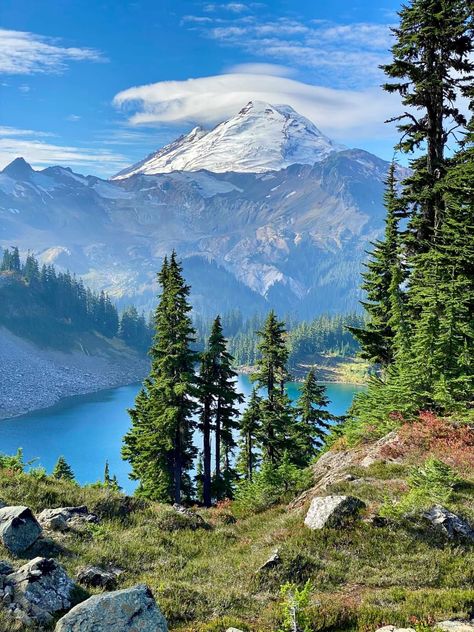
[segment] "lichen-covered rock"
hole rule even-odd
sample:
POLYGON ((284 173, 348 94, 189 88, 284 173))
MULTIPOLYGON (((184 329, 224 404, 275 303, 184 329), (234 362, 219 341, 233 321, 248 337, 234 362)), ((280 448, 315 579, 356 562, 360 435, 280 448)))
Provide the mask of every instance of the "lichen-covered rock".
POLYGON ((51 615, 57 612, 64 611, 71 607, 70 599, 74 584, 62 567, 53 559, 37 557, 21 567, 16 571, 6 576, 6 582, 12 589, 12 601, 22 611, 32 619, 42 624, 50 623, 52 619, 51 615))
POLYGON ((376 630, 376 632, 415 632, 414 628, 400 628, 392 625, 388 625, 383 627, 376 630))
POLYGON ((259 567, 258 572, 261 572, 269 570, 276 567, 277 566, 281 563, 281 557, 278 549, 276 549, 268 559, 259 567))
POLYGON ((130 588, 93 596, 73 608, 58 621, 54 632, 109 632, 168 632, 166 620, 160 611, 148 587, 144 585, 138 585, 130 588))
POLYGON ((434 506, 428 511, 424 513, 424 517, 436 528, 444 533, 449 539, 462 538, 473 541, 474 541, 474 528, 466 521, 455 514, 440 506, 434 506))
POLYGON ((85 524, 92 523, 97 523, 99 520, 96 514, 90 513, 85 505, 76 507, 64 507, 45 509, 38 515, 38 522, 46 529, 56 531, 65 531, 71 527, 79 527, 85 524))
POLYGON ((18 555, 25 551, 37 540, 41 533, 41 527, 28 507, 22 506, 8 506, 0 509, 0 539, 4 546, 13 554, 18 555))
POLYGON ((444 632, 474 632, 474 619, 472 620, 449 620, 437 623, 434 629, 444 632))
POLYGON ((323 497, 317 497, 313 498, 305 519, 305 525, 311 529, 315 530, 327 527, 332 528, 336 528, 342 526, 351 519, 354 518, 365 505, 360 499, 350 496, 327 496, 323 497))
POLYGON ((87 566, 79 571, 76 576, 78 581, 82 584, 89 587, 101 587, 110 590, 116 586, 118 577, 123 572, 119 569, 111 569, 107 570, 96 566, 87 566))

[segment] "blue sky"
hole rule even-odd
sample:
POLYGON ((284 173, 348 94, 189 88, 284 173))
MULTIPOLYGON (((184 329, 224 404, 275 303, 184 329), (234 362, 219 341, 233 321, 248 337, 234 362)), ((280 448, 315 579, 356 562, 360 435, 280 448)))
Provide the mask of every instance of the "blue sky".
POLYGON ((398 98, 386 94, 378 87, 384 78, 376 66, 387 59, 391 39, 389 28, 395 21, 399 3, 392 0, 268 0, 264 2, 206 2, 187 0, 1 0, 0 17, 0 168, 20 154, 38 168, 54 164, 70 165, 78 172, 109 176, 198 124, 208 127, 237 112, 250 98, 289 104, 315 122, 328 135, 349 146, 358 146, 390 159, 396 132, 382 121, 399 110, 398 98))

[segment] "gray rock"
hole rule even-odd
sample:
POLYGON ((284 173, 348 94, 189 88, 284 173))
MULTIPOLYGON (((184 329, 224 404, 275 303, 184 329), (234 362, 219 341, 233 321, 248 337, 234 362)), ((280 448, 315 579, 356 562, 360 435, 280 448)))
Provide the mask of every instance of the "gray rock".
POLYGON ((444 632, 474 632, 474 619, 472 620, 449 620, 437 623, 434 630, 440 630, 444 632))
POLYGON ((392 625, 388 625, 383 627, 376 630, 376 632, 414 632, 416 631, 412 628, 400 628, 392 625))
POLYGON ((0 560, 0 575, 7 575, 13 572, 13 566, 8 562, 4 560, 0 560))
POLYGON ((130 588, 93 596, 73 608, 57 622, 55 632, 115 632, 168 632, 166 620, 160 611, 148 587, 144 585, 137 585, 130 588))
POLYGON ((77 507, 62 507, 43 510, 38 516, 38 521, 45 529, 59 531, 65 531, 71 527, 79 527, 88 523, 96 523, 100 521, 95 514, 89 512, 87 506, 79 506, 77 507))
POLYGON ((360 499, 350 496, 328 496, 324 497, 317 497, 313 498, 305 519, 305 525, 311 529, 316 530, 328 527, 342 527, 347 521, 356 516, 365 505, 360 499))
POLYGON ((455 514, 440 506, 434 506, 428 511, 424 513, 424 517, 435 527, 443 532, 448 538, 453 539, 461 537, 469 540, 474 541, 474 530, 470 524, 455 514))
POLYGON ((281 563, 281 559, 278 548, 276 549, 268 559, 259 567, 258 572, 269 570, 277 566, 281 563))
POLYGON ((13 602, 32 619, 42 624, 50 623, 52 619, 51 614, 69 609, 71 605, 70 597, 74 584, 62 567, 53 559, 37 557, 21 567, 15 572, 8 575, 6 580, 13 591, 13 602))
POLYGON ((41 528, 30 509, 24 506, 12 506, 0 508, 0 539, 5 547, 12 553, 16 555, 21 554, 33 544, 37 540, 41 533, 41 528))
POLYGON ((107 570, 96 566, 87 566, 79 571, 76 577, 80 583, 89 587, 101 587, 110 590, 116 586, 118 577, 123 572, 119 569, 111 569, 107 570))
POLYGON ((226 632, 242 632, 242 630, 232 627, 226 630, 226 632))

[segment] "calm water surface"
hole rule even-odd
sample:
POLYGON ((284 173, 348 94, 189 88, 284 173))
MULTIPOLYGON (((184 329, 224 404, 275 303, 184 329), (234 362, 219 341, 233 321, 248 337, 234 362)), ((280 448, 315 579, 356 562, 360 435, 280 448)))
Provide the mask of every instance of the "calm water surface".
MULTIPOLYGON (((16 418, 0 421, 0 452, 10 454, 16 452, 18 447, 23 447, 26 461, 37 457, 35 465, 40 464, 50 472, 59 456, 63 455, 71 466, 80 484, 95 482, 103 477, 105 461, 109 461, 111 473, 117 475, 120 485, 131 494, 136 484, 128 479, 129 465, 120 458, 121 440, 131 424, 126 410, 132 406, 140 385, 135 384, 86 395, 68 398, 54 406, 16 418)), ((327 384, 327 393, 331 402, 329 409, 335 414, 340 415, 346 412, 355 393, 361 391, 363 387, 346 384, 327 384)), ((239 375, 238 388, 246 396, 250 395, 251 385, 248 375, 239 375)), ((293 400, 298 394, 298 384, 291 382, 288 386, 289 395, 293 400)))

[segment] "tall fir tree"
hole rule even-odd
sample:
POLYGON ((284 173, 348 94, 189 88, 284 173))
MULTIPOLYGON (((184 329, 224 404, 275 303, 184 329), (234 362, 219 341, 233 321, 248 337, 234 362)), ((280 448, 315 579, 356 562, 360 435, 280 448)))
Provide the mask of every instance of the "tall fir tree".
POLYGON ((400 10, 400 25, 393 30, 395 42, 392 48, 393 61, 382 68, 390 80, 383 86, 386 91, 399 93, 408 110, 391 120, 397 121, 402 137, 398 147, 402 152, 410 154, 419 149, 423 154, 412 162, 413 175, 405 182, 405 200, 406 208, 410 207, 410 249, 416 252, 426 251, 435 238, 436 231, 442 224, 444 213, 444 203, 440 188, 435 185, 444 177, 446 169, 445 147, 451 135, 456 129, 463 128, 467 121, 457 102, 459 94, 469 90, 474 64, 472 60, 473 44, 473 16, 471 0, 413 0, 400 10))
POLYGON ((286 331, 284 322, 278 320, 273 309, 269 314, 262 328, 258 333, 260 340, 258 344, 258 349, 260 356, 256 363, 256 371, 251 377, 258 387, 266 390, 266 396, 261 405, 261 423, 259 441, 262 451, 264 460, 273 466, 278 464, 289 444, 289 435, 294 419, 294 412, 285 390, 285 384, 289 377, 287 366, 289 353, 286 342, 286 331))
POLYGON ((329 402, 325 386, 317 383, 315 371, 311 369, 308 373, 301 387, 300 393, 295 406, 297 421, 293 428, 292 435, 291 453, 293 463, 301 467, 306 467, 318 453, 323 445, 326 432, 330 427, 330 422, 336 420, 335 416, 331 414, 327 408, 329 402))
POLYGON ((258 393, 256 388, 253 388, 248 404, 242 416, 240 426, 239 457, 237 463, 238 472, 244 479, 251 482, 259 462, 258 451, 258 438, 260 434, 261 416, 261 404, 262 400, 258 393))
POLYGON ((135 408, 129 411, 133 425, 124 438, 123 457, 132 464, 132 478, 140 481, 138 493, 146 497, 162 501, 181 503, 183 498, 188 499, 192 497, 192 485, 189 473, 196 453, 193 440, 196 382, 194 371, 196 353, 190 348, 195 336, 189 313, 191 309, 188 300, 190 289, 183 279, 181 267, 174 251, 169 261, 165 258, 158 277, 162 290, 158 306, 155 313, 155 324, 156 332, 150 352, 152 363, 151 371, 136 399, 135 408))
POLYGON ((363 277, 362 288, 368 297, 362 303, 368 315, 368 320, 365 327, 348 327, 361 344, 361 356, 370 362, 385 367, 393 362, 395 352, 394 339, 397 330, 398 318, 398 309, 402 309, 403 296, 400 288, 404 278, 402 266, 400 247, 400 237, 398 229, 400 218, 404 215, 404 211, 396 191, 395 163, 392 162, 387 176, 384 200, 386 211, 384 238, 374 243, 363 277))

